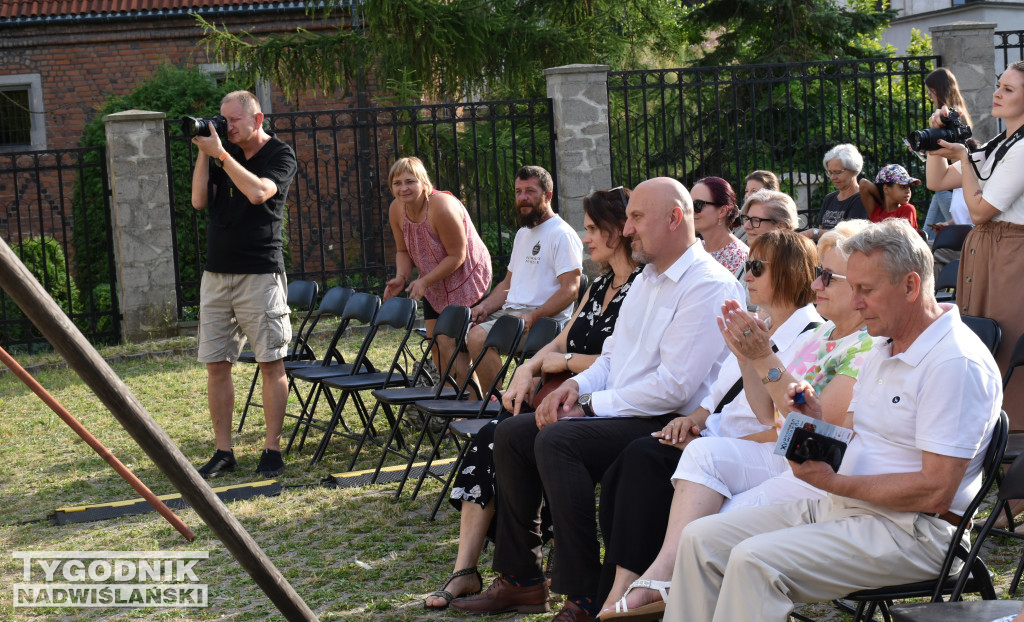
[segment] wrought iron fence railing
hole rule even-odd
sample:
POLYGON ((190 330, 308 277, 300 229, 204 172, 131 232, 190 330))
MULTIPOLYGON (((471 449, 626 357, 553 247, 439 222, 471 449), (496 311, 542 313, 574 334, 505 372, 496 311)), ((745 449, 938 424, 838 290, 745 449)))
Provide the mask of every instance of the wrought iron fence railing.
MULTIPOLYGON (((522 164, 539 164, 554 173, 554 133, 550 99, 536 99, 288 113, 267 116, 267 128, 295 149, 300 168, 288 195, 286 257, 289 278, 318 280, 324 287, 340 283, 367 290, 383 290, 383 282, 394 273, 394 244, 386 212, 392 198, 386 182, 390 166, 399 157, 415 155, 423 159, 435 188, 450 191, 462 200, 492 254, 496 275, 504 274, 515 230, 513 175, 522 164)), ((195 153, 175 120, 166 122, 173 211, 180 318, 190 319, 198 302, 198 283, 205 258, 205 217, 191 209, 189 190, 195 153)))
POLYGON ((1015 30, 1013 31, 996 31, 995 36, 996 40, 995 47, 997 51, 1002 51, 1002 63, 996 67, 997 73, 1002 71, 1008 64, 1019 61, 1024 60, 1024 30, 1015 30))
MULTIPOLYGON (((89 148, 1 153, 0 158, 0 235, 87 338, 94 343, 116 343, 120 336, 120 315, 116 293, 116 276, 111 228, 105 149, 89 148), (97 204, 97 209, 86 209, 87 204, 97 204)), ((0 298, 0 343, 5 348, 33 351, 47 347, 45 338, 34 328, 26 314, 4 293, 0 298)))
MULTIPOLYGON (((821 160, 827 150, 838 143, 853 143, 865 158, 865 174, 870 176, 887 163, 902 163, 915 176, 923 179, 924 165, 901 142, 910 131, 926 127, 928 106, 922 79, 939 64, 936 56, 793 63, 611 72, 608 81, 613 182, 630 186, 657 174, 676 177, 689 186, 702 176, 721 176, 740 189, 748 172, 759 169, 772 170, 782 179, 783 189, 793 195, 804 218, 815 215, 825 194, 831 190, 821 160)), ((915 188, 914 204, 925 210, 931 195, 921 186, 915 188)))

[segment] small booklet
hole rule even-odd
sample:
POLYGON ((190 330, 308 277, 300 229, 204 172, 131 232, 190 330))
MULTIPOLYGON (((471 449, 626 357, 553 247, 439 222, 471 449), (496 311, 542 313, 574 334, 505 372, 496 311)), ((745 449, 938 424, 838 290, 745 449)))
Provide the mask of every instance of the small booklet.
POLYGON ((846 448, 853 435, 853 430, 838 426, 792 411, 787 416, 779 434, 774 453, 800 464, 808 459, 827 462, 837 472, 846 448))

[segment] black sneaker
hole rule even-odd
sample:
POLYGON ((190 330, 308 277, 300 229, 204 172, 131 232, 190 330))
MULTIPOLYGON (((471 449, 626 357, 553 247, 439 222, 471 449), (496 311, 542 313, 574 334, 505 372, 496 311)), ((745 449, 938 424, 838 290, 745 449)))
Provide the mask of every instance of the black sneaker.
POLYGON ((281 452, 279 451, 264 449, 261 455, 259 463, 256 469, 257 474, 263 477, 268 478, 276 477, 282 474, 284 470, 284 465, 281 452))
POLYGON ((224 473, 234 471, 235 467, 237 463, 234 456, 233 451, 228 451, 216 450, 214 456, 203 466, 198 469, 199 475, 205 479, 212 479, 224 473))

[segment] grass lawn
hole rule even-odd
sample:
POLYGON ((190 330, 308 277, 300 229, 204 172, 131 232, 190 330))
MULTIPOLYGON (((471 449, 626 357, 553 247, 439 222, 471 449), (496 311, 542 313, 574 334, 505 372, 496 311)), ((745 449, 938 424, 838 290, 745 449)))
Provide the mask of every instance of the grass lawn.
MULTIPOLYGON (((0 620, 125 620, 281 619, 276 609, 191 509, 177 513, 198 535, 190 544, 156 513, 90 523, 53 526, 46 516, 59 508, 136 498, 135 492, 10 372, 0 375, 0 451, 2 503, 0 507, 0 577, 0 620), (209 557, 193 566, 200 582, 208 584, 208 607, 185 609, 121 608, 13 608, 12 583, 22 581, 22 561, 11 556, 12 551, 101 551, 209 551, 209 557)), ((414 502, 407 491, 395 502, 395 484, 337 490, 317 484, 325 475, 345 471, 354 446, 340 437, 333 440, 324 461, 314 468, 307 465, 320 433, 313 431, 305 449, 286 456, 287 471, 278 479, 285 488, 281 496, 232 502, 227 505, 321 620, 434 620, 467 619, 460 614, 424 612, 421 598, 441 586, 455 557, 459 518, 446 503, 435 523, 426 520, 441 484, 430 482, 414 502)), ((193 464, 202 464, 213 454, 212 432, 206 406, 205 370, 188 351, 195 340, 183 339, 174 342, 107 349, 103 355, 118 355, 112 367, 193 464), (178 352, 154 357, 139 352, 177 348, 178 352)), ((175 492, 161 473, 72 371, 43 365, 32 374, 111 451, 158 495, 175 492)), ((239 466, 235 473, 214 481, 217 486, 258 480, 254 471, 263 439, 262 412, 257 410, 234 440, 239 466)), ((1021 548, 1016 539, 997 539, 985 558, 997 573, 999 592, 1005 591, 1021 548)), ((251 366, 235 367, 236 402, 241 402, 251 377, 251 366)), ((849 620, 828 606, 802 608, 800 612, 822 620, 849 620)), ((380 457, 377 448, 365 452, 357 468, 367 468, 380 457)), ((19 360, 24 365, 57 360, 57 356, 36 355, 19 360)), ((486 583, 492 576, 489 550, 480 562, 486 583)), ((384 344, 373 360, 385 361, 389 344, 384 344)), ((354 351, 359 338, 349 338, 345 351, 354 351)), ((550 616, 519 616, 525 620, 542 620, 550 616)), ((295 421, 285 422, 286 436, 295 421)), ((297 412, 294 397, 288 411, 297 412)))

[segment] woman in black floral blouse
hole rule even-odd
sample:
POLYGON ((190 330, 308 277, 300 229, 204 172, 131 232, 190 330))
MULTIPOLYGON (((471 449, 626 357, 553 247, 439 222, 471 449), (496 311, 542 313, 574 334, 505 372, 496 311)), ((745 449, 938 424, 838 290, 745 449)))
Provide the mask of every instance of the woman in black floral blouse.
POLYGON ((604 272, 594 280, 567 328, 532 358, 517 369, 504 394, 502 413, 477 434, 453 485, 450 502, 461 510, 459 547, 454 572, 443 587, 426 598, 425 606, 429 609, 445 609, 454 597, 478 593, 483 585, 476 565, 494 515, 494 469, 492 451, 493 431, 499 421, 522 412, 533 412, 534 398, 543 378, 548 381, 584 371, 600 355, 604 340, 611 334, 622 302, 632 282, 644 267, 631 259, 631 238, 622 235, 630 191, 623 188, 595 192, 583 200, 586 233, 583 239, 592 260, 602 265, 604 272))

